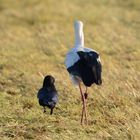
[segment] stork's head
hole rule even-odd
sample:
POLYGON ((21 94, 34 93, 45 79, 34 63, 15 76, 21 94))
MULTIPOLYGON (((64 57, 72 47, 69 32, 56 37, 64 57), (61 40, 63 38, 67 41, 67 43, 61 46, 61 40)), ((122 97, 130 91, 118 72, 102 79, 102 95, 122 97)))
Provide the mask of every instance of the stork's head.
POLYGON ((83 28, 83 22, 78 20, 77 19, 74 23, 75 30, 76 29, 83 28))
POLYGON ((43 87, 49 87, 53 86, 55 81, 54 77, 50 76, 52 75, 47 75, 44 79, 43 83, 43 87))
POLYGON ((102 71, 102 67, 99 54, 96 52, 85 52, 79 51, 78 54, 85 64, 86 65, 91 68, 94 76, 94 80, 97 85, 101 85, 102 83, 102 76, 101 75, 102 71))

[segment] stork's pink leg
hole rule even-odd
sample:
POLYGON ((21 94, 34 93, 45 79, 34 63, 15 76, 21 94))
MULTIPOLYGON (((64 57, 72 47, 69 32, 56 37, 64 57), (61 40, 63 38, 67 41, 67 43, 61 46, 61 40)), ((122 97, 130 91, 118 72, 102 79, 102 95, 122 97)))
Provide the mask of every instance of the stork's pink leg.
POLYGON ((87 90, 87 86, 84 94, 85 102, 85 120, 86 124, 88 124, 87 113, 87 108, 86 110, 87 106, 87 99, 88 95, 87 90))
POLYGON ((81 124, 83 124, 83 118, 85 114, 85 120, 87 124, 87 117, 86 108, 86 104, 85 97, 82 91, 80 83, 79 82, 79 87, 81 95, 83 105, 81 117, 81 124))
POLYGON ((81 87, 80 83, 79 82, 79 87, 81 95, 82 103, 83 105, 81 117, 81 124, 83 124, 84 111, 84 98, 81 87))

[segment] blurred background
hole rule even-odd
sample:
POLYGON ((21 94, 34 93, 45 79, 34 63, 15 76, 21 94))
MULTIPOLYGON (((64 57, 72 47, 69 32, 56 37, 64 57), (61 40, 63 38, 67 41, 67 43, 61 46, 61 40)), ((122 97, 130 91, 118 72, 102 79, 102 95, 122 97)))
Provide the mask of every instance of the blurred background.
POLYGON ((80 139, 84 140, 99 139, 104 140, 108 139, 113 140, 140 140, 140 134, 140 77, 140 0, 63 0, 59 1, 55 0, 0 0, 0 111, 0 135, 2 140, 13 139, 41 139, 45 140, 58 139, 80 139), (68 50, 74 46, 74 36, 73 23, 76 19, 83 21, 84 25, 85 42, 85 46, 96 50, 100 53, 103 66, 103 85, 100 87, 93 85, 90 91, 88 102, 89 125, 82 128, 79 123, 81 107, 80 96, 78 89, 74 87, 70 80, 69 76, 64 65, 65 56, 68 50), (56 84, 59 94, 59 103, 52 117, 49 113, 44 115, 41 108, 38 104, 36 96, 38 90, 42 85, 42 78, 39 73, 45 75, 50 74, 56 77, 56 84))

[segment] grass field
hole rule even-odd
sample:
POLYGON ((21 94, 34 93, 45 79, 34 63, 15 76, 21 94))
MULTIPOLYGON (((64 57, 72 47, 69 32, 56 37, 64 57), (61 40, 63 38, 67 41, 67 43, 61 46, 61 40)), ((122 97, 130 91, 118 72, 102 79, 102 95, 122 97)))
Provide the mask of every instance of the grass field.
POLYGON ((59 0, 61 1, 53 0, 0 0, 0 140, 20 140, 24 139, 47 140, 131 140, 140 140, 140 0, 59 0), (79 90, 73 86, 64 65, 65 56, 68 50, 73 46, 74 39, 73 22, 77 19, 84 21, 85 46, 92 48, 100 52, 103 68, 103 85, 100 87, 94 85, 89 89, 88 108, 89 125, 85 126, 80 126, 81 100, 79 90), (38 90, 42 85, 42 78, 39 74, 39 71, 45 75, 52 74, 56 79, 56 84, 59 94, 59 103, 52 116, 49 115, 49 109, 46 114, 43 113, 41 108, 38 103, 36 96, 38 90))

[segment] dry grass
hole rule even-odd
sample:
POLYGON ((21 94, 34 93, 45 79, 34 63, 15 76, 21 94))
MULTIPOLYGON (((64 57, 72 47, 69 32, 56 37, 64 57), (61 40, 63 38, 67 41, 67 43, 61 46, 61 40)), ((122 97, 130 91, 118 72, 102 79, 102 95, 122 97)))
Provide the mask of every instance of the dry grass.
POLYGON ((21 139, 51 140, 54 139, 75 140, 79 139, 86 140, 133 140, 140 140, 140 87, 139 83, 140 75, 140 18, 140 2, 137 0, 128 0, 124 1, 120 0, 63 0, 59 1, 53 0, 21 0, 23 1, 0 0, 0 87, 0 135, 2 140, 21 139), (103 65, 103 85, 100 87, 94 86, 90 89, 90 93, 88 101, 89 125, 81 127, 79 123, 81 107, 80 96, 79 91, 72 84, 68 74, 64 66, 64 61, 65 55, 69 48, 73 46, 73 21, 80 18, 85 24, 85 42, 86 46, 95 49, 100 52, 103 65), (36 98, 36 94, 42 83, 42 79, 37 72, 41 72, 45 75, 50 73, 56 77, 56 85, 59 92, 59 104, 51 117, 48 113, 44 116, 36 98))

